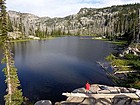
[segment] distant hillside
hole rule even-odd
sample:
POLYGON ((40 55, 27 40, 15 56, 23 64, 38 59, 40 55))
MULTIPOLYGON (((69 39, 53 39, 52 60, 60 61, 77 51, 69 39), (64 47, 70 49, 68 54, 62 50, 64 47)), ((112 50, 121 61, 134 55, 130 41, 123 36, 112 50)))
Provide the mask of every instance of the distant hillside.
POLYGON ((127 40, 131 39, 135 39, 136 34, 138 34, 138 11, 140 8, 140 4, 130 4, 126 5, 122 5, 109 7, 96 9, 94 8, 81 8, 79 12, 78 13, 74 15, 70 15, 63 18, 59 18, 39 17, 32 14, 27 13, 23 13, 12 11, 8 11, 9 16, 11 25, 13 30, 11 31, 20 31, 24 37, 27 36, 32 35, 40 37, 52 36, 69 35, 88 35, 105 36, 111 39, 124 36, 127 40))

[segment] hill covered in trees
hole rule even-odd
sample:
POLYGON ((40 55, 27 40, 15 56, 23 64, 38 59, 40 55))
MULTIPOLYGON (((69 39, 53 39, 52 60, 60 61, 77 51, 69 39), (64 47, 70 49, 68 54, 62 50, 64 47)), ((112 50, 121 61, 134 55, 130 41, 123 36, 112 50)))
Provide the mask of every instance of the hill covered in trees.
MULTIPOLYGON (((16 37, 14 38, 22 37, 26 37, 30 35, 36 36, 39 37, 67 35, 85 35, 100 36, 104 36, 110 39, 123 38, 124 38, 129 41, 133 39, 135 42, 136 36, 138 33, 138 11, 140 8, 140 4, 129 4, 127 5, 122 5, 109 7, 96 9, 97 8, 81 8, 79 12, 76 14, 67 16, 63 18, 59 18, 39 17, 32 14, 26 13, 22 13, 14 11, 8 11, 9 17, 9 31, 14 32, 19 35, 14 36, 16 37)), ((11 37, 13 34, 11 35, 10 33, 11 37)))
MULTIPOLYGON (((5 101, 6 105, 12 104, 21 105, 23 102, 22 90, 20 88, 20 82, 18 78, 17 71, 17 70, 14 65, 14 61, 12 56, 10 43, 9 38, 25 38, 31 35, 43 38, 43 37, 52 36, 73 35, 78 35, 78 36, 82 35, 97 36, 103 36, 110 39, 111 40, 120 39, 124 39, 130 42, 135 41, 139 39, 139 14, 140 4, 132 4, 119 6, 115 6, 97 9, 93 8, 82 8, 77 14, 68 16, 63 18, 58 18, 40 17, 27 13, 22 13, 14 11, 9 11, 7 16, 6 12, 5 1, 6 0, 1 0, 0 3, 1 4, 0 11, 0 39, 1 43, 4 53, 4 58, 2 61, 6 64, 6 68, 3 70, 5 74, 7 86, 7 95, 5 95, 5 101)), ((132 86, 135 85, 135 87, 139 86, 139 74, 135 75, 134 76, 130 75, 130 79, 128 78, 127 84, 131 83, 132 86), (136 83, 132 83, 136 81, 136 83), (133 77, 133 82, 132 80, 133 77)), ((139 69, 139 57, 137 57, 130 55, 125 58, 132 61, 133 62, 128 62, 137 69, 138 67, 139 69)))

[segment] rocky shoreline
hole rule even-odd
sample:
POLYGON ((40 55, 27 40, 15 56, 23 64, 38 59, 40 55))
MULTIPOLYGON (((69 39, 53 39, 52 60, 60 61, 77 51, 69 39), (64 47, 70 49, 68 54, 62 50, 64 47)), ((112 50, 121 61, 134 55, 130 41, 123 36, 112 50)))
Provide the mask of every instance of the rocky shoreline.
MULTIPOLYGON (((86 93, 84 87, 76 89, 70 93, 64 93, 62 94, 68 97, 66 100, 67 101, 57 102, 54 104, 56 105, 139 105, 140 103, 140 90, 132 88, 128 88, 122 87, 111 86, 96 84, 92 84, 90 89, 89 93, 86 93)), ((34 104, 37 105, 51 105, 53 104, 49 101, 47 100, 43 100, 36 103, 34 104)))
MULTIPOLYGON (((120 87, 114 86, 110 86, 98 84, 92 84, 89 93, 86 93, 86 92, 84 87, 73 90, 71 93, 63 93, 62 95, 68 96, 67 97, 66 101, 56 102, 55 105, 140 105, 140 91, 139 89, 131 88, 120 87)), ((124 72, 124 71, 122 72, 123 71, 120 72, 118 71, 113 74, 108 73, 106 69, 107 69, 105 65, 104 67, 104 63, 98 62, 97 62, 102 68, 106 72, 107 72, 109 77, 111 77, 115 82, 116 80, 116 78, 122 79, 124 72), (115 78, 114 76, 115 74, 115 78)), ((125 50, 124 50, 122 54, 119 55, 122 57, 126 54, 133 53, 135 55, 139 56, 140 54, 140 50, 133 48, 129 47, 125 50)), ((34 104, 36 105, 52 105, 52 103, 48 100, 43 100, 38 102, 34 104)), ((125 71, 126 74, 128 72, 126 71, 125 71)), ((134 72, 136 71, 131 71, 134 72)), ((131 72, 130 70, 129 72, 131 72)))

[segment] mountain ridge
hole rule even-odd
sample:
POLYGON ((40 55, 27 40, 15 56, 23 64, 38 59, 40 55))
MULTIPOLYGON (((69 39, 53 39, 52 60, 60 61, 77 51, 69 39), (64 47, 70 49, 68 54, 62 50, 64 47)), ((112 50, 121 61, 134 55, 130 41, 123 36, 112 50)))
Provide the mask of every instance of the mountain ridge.
MULTIPOLYGON (((139 3, 137 4, 131 4, 115 6, 108 7, 102 8, 97 8, 99 9, 93 8, 81 8, 77 14, 69 15, 62 18, 58 17, 52 18, 45 16, 47 17, 40 17, 33 14, 27 13, 23 13, 12 11, 8 11, 9 16, 12 26, 13 30, 17 29, 18 31, 22 32, 24 37, 31 35, 39 37, 53 36, 68 35, 88 35, 101 36, 105 35, 106 37, 110 37, 120 35, 120 36, 124 35, 134 28, 138 26, 138 9, 140 8, 140 4, 139 3)), ((135 33, 137 33, 137 29, 136 28, 135 33)), ((134 33, 133 31, 131 34, 134 33)))

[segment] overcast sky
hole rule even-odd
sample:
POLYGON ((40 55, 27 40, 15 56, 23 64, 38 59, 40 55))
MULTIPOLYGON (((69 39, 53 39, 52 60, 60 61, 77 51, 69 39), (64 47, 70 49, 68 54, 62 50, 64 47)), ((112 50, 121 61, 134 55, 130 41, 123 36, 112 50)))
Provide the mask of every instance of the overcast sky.
POLYGON ((8 0, 6 1, 7 9, 8 10, 14 10, 19 12, 30 13, 34 14, 38 16, 42 16, 57 17, 62 17, 70 15, 75 14, 81 9, 79 8, 87 7, 96 8, 100 8, 114 5, 118 5, 134 3, 140 3, 140 0, 8 0))

